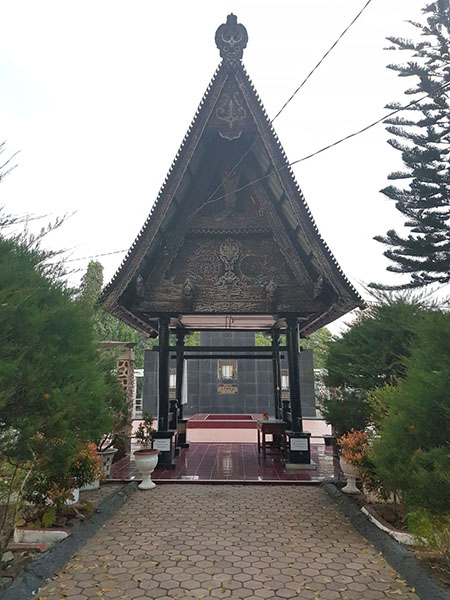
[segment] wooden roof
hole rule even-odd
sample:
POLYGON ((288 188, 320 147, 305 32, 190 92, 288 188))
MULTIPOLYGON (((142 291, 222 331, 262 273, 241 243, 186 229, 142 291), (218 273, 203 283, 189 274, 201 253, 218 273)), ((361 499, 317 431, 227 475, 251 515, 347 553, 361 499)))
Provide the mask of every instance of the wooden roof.
POLYGON ((209 85, 157 198, 144 225, 117 272, 103 293, 103 302, 107 310, 133 327, 154 335, 158 327, 158 317, 163 314, 172 316, 171 326, 193 329, 266 329, 283 324, 284 315, 294 314, 299 318, 301 332, 308 334, 362 304, 361 298, 345 276, 319 232, 277 137, 241 60, 248 39, 246 29, 230 14, 216 32, 216 44, 220 50, 222 61, 209 85))

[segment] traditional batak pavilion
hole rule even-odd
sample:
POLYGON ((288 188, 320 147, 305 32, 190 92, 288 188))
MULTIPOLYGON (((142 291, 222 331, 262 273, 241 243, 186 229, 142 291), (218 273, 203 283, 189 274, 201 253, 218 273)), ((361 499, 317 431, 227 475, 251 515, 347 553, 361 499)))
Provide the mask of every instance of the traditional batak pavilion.
POLYGON ((159 339, 158 384, 158 431, 155 445, 160 449, 160 465, 171 466, 175 457, 176 433, 182 414, 183 363, 185 358, 215 352, 219 358, 270 358, 273 362, 275 416, 287 420, 290 463, 310 463, 309 433, 303 431, 299 376, 299 340, 362 304, 362 300, 343 273, 319 233, 278 139, 241 61, 248 39, 245 28, 232 13, 216 32, 215 41, 222 58, 147 220, 116 274, 105 290, 103 298, 106 309, 132 327, 159 339), (227 346, 184 348, 184 336, 198 330, 211 332, 226 331, 261 331, 272 335, 272 347, 227 346), (290 401, 288 409, 281 412, 280 351, 288 355, 290 401), (176 401, 169 401, 169 363, 172 353, 176 353, 176 401), (169 334, 177 334, 177 347, 170 348, 169 334), (286 347, 279 346, 281 333, 286 333, 286 347))

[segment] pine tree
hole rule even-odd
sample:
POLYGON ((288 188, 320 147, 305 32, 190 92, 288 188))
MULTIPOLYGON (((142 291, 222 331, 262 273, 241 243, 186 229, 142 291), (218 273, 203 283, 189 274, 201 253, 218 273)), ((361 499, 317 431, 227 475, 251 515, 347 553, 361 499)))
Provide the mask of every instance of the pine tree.
POLYGON ((406 361, 406 375, 397 387, 386 390, 389 398, 385 404, 389 406, 388 414, 381 421, 379 435, 374 442, 371 456, 377 473, 389 490, 400 491, 407 510, 424 509, 435 515, 450 515, 450 457, 448 445, 450 426, 450 404, 448 391, 450 382, 450 313, 436 310, 429 310, 415 323, 416 343, 412 345, 410 357, 406 361))
POLYGON ((11 162, 17 153, 14 153, 13 155, 6 159, 2 156, 6 150, 5 142, 0 142, 0 183, 4 178, 4 177, 12 171, 16 167, 11 162))
MULTIPOLYGON (((450 91, 450 10, 449 0, 438 0, 423 8, 427 23, 409 22, 419 30, 422 38, 419 42, 394 37, 388 38, 394 49, 412 52, 412 59, 405 64, 392 64, 387 67, 395 70, 400 77, 417 78, 413 86, 404 92, 411 96, 431 94, 429 98, 410 107, 408 117, 399 116, 388 120, 388 131, 395 136, 387 142, 401 153, 406 170, 390 173, 389 180, 410 180, 406 188, 391 185, 380 191, 395 202, 397 209, 406 217, 405 225, 410 232, 404 237, 392 229, 384 236, 376 236, 375 239, 390 247, 383 253, 394 263, 387 267, 388 271, 410 275, 409 282, 395 286, 373 286, 388 289, 418 288, 432 283, 446 283, 450 281, 450 103, 448 95, 450 91), (439 89, 448 84, 445 90, 439 89)), ((401 105, 393 102, 388 108, 396 109, 401 105)))
POLYGON ((83 276, 81 281, 79 297, 81 302, 88 310, 92 317, 94 326, 94 330, 99 341, 121 341, 132 342, 136 344, 134 348, 136 368, 143 368, 144 364, 144 353, 145 349, 151 348, 155 340, 148 337, 141 333, 136 331, 124 323, 114 316, 108 314, 98 302, 101 294, 103 283, 103 267, 101 263, 97 261, 90 261, 86 272, 83 276))
POLYGON ((386 384, 396 384, 405 374, 404 358, 408 356, 415 337, 415 325, 423 316, 425 307, 420 298, 415 298, 405 291, 402 296, 378 295, 375 302, 360 315, 358 320, 340 337, 331 343, 325 365, 328 373, 324 381, 331 388, 344 387, 351 389, 368 391, 386 384))

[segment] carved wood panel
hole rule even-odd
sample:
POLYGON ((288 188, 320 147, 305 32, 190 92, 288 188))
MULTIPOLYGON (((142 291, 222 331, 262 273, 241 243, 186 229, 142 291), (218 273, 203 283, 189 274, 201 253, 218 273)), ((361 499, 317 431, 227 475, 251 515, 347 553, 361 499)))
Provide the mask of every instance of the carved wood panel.
POLYGON ((140 310, 164 311, 227 313, 268 313, 304 310, 306 304, 309 305, 314 285, 305 269, 301 286, 282 255, 270 234, 261 234, 236 236, 216 235, 193 235, 186 238, 180 248, 175 259, 170 261, 165 272, 156 277, 152 277, 144 284, 145 292, 141 293, 140 310))

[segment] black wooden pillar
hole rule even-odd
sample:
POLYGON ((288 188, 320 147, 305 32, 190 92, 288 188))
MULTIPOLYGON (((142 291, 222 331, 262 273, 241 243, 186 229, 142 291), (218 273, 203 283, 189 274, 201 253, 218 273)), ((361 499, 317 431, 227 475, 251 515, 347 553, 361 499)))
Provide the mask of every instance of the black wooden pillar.
POLYGON ((170 345, 169 330, 169 324, 170 320, 168 316, 162 316, 159 320, 159 351, 158 372, 159 376, 158 389, 159 393, 158 404, 158 429, 153 436, 153 448, 159 450, 158 468, 175 468, 175 431, 169 429, 169 362, 170 358, 169 349, 170 345))
POLYGON ((292 422, 292 431, 287 432, 289 439, 289 465, 286 467, 311 463, 310 444, 310 432, 303 432, 302 417, 301 398, 300 375, 299 327, 298 322, 296 317, 287 317, 286 322, 286 337, 288 353, 289 376, 290 398, 290 403, 292 422))
POLYGON ((178 403, 179 417, 181 420, 183 417, 183 408, 182 403, 183 383, 184 359, 184 333, 177 333, 176 354, 176 398, 178 403))
POLYGON ((158 431, 168 431, 169 422, 168 424, 169 417, 169 317, 161 317, 159 320, 159 408, 158 431))
POLYGON ((292 430, 295 432, 302 432, 302 427, 301 394, 300 387, 299 356, 299 331, 298 322, 295 317, 288 317, 286 320, 286 338, 288 353, 289 381, 292 422, 292 430))
POLYGON ((187 429, 187 419, 183 419, 183 406, 182 402, 183 398, 184 356, 184 342, 185 334, 181 332, 177 333, 176 356, 176 395, 178 407, 177 438, 177 443, 176 441, 177 448, 176 452, 178 452, 180 447, 183 448, 188 448, 189 444, 186 439, 187 429))
MULTIPOLYGON (((273 352, 273 377, 274 391, 275 413, 275 418, 281 418, 281 371, 280 358, 279 351, 274 349, 273 352)), ((272 347, 274 348, 279 345, 280 338, 280 334, 279 330, 274 329, 272 332, 272 347)))

